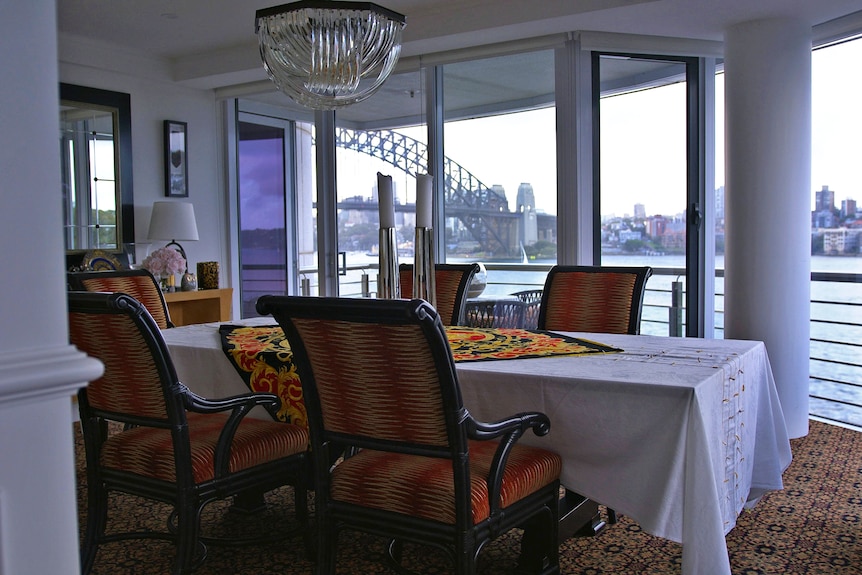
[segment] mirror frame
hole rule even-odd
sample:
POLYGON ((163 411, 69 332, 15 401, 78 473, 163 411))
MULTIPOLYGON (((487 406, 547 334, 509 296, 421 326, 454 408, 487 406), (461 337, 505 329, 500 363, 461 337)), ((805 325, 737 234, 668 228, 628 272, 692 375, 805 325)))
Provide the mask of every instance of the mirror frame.
MULTIPOLYGON (((59 92, 59 101, 68 101, 83 104, 89 104, 116 109, 118 130, 116 151, 118 171, 117 181, 119 186, 117 202, 119 232, 118 245, 115 253, 123 254, 125 245, 135 243, 134 222, 134 204, 132 162, 132 146, 130 94, 64 83, 60 83, 59 92)), ((70 255, 80 256, 88 250, 67 250, 67 261, 70 255)))

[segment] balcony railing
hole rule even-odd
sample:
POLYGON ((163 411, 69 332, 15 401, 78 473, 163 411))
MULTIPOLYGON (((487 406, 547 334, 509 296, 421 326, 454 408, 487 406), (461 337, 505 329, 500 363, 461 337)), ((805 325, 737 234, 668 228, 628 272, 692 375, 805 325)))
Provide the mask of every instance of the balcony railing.
MULTIPOLYGON (((809 414, 815 418, 862 429, 862 274, 830 273, 813 272, 811 276, 810 396, 809 414)), ((673 282, 685 277, 685 270, 680 268, 654 268, 646 290, 641 328, 642 334, 671 336, 671 305, 673 282)), ((501 295, 532 289, 541 289, 544 276, 550 267, 537 265, 499 265, 485 264, 488 271, 488 283, 484 293, 501 295)), ((340 283, 341 295, 348 297, 363 297, 376 292, 376 266, 349 266, 340 283)), ((715 284, 715 337, 722 338, 724 330, 724 293, 723 270, 717 270, 715 284)), ((309 296, 317 293, 316 270, 309 270, 301 276, 308 280, 305 285, 309 296)))

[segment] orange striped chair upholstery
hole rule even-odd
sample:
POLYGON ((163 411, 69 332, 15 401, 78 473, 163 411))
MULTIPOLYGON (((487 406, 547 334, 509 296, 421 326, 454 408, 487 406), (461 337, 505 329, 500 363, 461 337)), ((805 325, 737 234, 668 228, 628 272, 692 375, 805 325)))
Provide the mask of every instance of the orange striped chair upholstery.
POLYGON ((144 305, 159 327, 163 329, 174 326, 171 322, 166 302, 157 281, 151 273, 144 268, 134 270, 121 270, 78 272, 69 273, 67 279, 70 289, 77 291, 104 292, 121 292, 130 295, 144 305))
POLYGON ((104 375, 79 391, 78 400, 85 449, 88 492, 86 529, 81 550, 82 574, 91 570, 100 543, 138 537, 171 539, 176 545, 173 575, 190 573, 207 555, 200 533, 200 510, 214 500, 265 492, 288 483, 294 485, 301 533, 307 533, 306 487, 308 434, 304 427, 246 416, 254 406, 278 404, 277 395, 250 394, 215 400, 198 397, 180 383, 159 328, 141 303, 124 293, 72 292, 68 294, 70 343, 104 363, 104 375), (109 493, 122 492, 173 504, 174 510, 165 533, 116 533, 109 530, 109 493))
MULTIPOLYGON (((469 264, 435 264, 435 306, 444 325, 465 325, 465 310, 468 288, 474 276, 480 269, 477 263, 469 264)), ((400 264, 399 269, 399 276, 401 295, 402 299, 413 299, 413 264, 400 264)))
POLYGON ((442 548, 451 556, 458 574, 475 574, 477 557, 486 542, 516 527, 526 527, 521 562, 538 568, 534 573, 558 574, 557 537, 560 458, 555 452, 515 443, 529 429, 541 436, 549 432, 550 422, 543 413, 521 413, 495 423, 476 422, 463 407, 453 360, 442 322, 436 310, 425 301, 262 296, 256 310, 263 315, 272 314, 285 331, 301 378, 310 431, 317 525, 318 575, 334 574, 338 531, 346 528, 391 538, 389 557, 402 570, 397 549, 406 541, 442 548), (350 456, 331 466, 344 447, 350 456))
POLYGON ((549 271, 542 294, 537 327, 544 330, 577 331, 602 333, 639 334, 645 286, 653 270, 648 267, 558 266, 549 271))

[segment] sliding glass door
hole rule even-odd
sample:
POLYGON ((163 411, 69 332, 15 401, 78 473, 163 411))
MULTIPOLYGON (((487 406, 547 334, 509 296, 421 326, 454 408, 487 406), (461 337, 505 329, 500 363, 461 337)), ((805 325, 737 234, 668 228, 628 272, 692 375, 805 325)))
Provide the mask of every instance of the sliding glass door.
POLYGON ((292 122, 241 113, 238 124, 238 195, 241 316, 256 317, 255 302, 260 295, 293 293, 295 282, 292 194, 291 130, 292 122))
POLYGON ((645 302, 641 331, 658 335, 700 335, 699 313, 688 313, 691 306, 698 306, 701 278, 698 272, 703 256, 700 234, 704 216, 703 167, 699 156, 701 131, 697 113, 702 105, 699 94, 697 59, 595 53, 593 57, 595 152, 596 163, 594 196, 597 213, 595 260, 604 266, 651 266, 654 270, 645 302))

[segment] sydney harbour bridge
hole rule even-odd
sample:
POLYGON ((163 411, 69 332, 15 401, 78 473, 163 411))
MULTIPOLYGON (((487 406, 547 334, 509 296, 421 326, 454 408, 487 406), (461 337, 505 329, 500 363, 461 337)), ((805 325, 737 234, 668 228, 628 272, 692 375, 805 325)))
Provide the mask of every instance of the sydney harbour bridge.
MULTIPOLYGON (((460 240, 469 239, 478 243, 480 251, 488 255, 504 258, 514 258, 520 255, 519 225, 523 214, 510 211, 504 193, 488 187, 467 170, 446 156, 444 162, 445 213, 447 219, 454 218, 460 223, 454 231, 460 240)), ((387 130, 377 131, 357 131, 340 128, 336 134, 336 146, 363 153, 384 161, 408 173, 424 172, 428 164, 427 151, 425 144, 399 133, 387 130)), ((360 204, 339 201, 338 208, 347 210, 364 209, 377 209, 377 203, 360 204)), ((409 209, 404 205, 395 205, 396 212, 409 209)))

